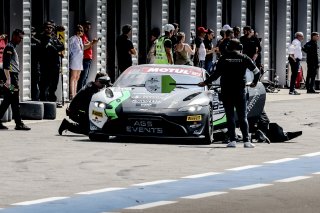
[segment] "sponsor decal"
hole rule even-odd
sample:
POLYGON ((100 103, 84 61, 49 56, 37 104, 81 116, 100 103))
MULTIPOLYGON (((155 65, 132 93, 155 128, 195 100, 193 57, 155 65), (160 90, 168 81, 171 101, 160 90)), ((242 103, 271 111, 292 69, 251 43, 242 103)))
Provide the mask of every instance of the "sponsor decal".
POLYGON ((163 128, 158 127, 154 127, 154 125, 152 121, 148 121, 138 120, 133 122, 132 125, 126 126, 126 132, 131 133, 142 133, 159 134, 163 134, 163 128))
POLYGON ((118 116, 116 112, 116 108, 122 103, 129 98, 130 98, 130 91, 123 91, 122 94, 123 95, 119 98, 110 102, 109 105, 113 107, 110 109, 105 109, 105 111, 106 115, 111 119, 109 120, 113 120, 118 118, 118 116))
POLYGON ((202 119, 202 115, 195 115, 191 116, 187 116, 187 121, 201 121, 202 119))
POLYGON ((93 110, 92 113, 92 115, 99 117, 103 118, 101 117, 103 117, 103 113, 101 112, 100 112, 93 110))
POLYGON ((194 69, 176 68, 170 68, 152 67, 145 67, 144 69, 143 67, 143 72, 150 73, 162 73, 171 74, 169 73, 175 74, 190 75, 200 77, 202 76, 202 72, 203 71, 194 69))

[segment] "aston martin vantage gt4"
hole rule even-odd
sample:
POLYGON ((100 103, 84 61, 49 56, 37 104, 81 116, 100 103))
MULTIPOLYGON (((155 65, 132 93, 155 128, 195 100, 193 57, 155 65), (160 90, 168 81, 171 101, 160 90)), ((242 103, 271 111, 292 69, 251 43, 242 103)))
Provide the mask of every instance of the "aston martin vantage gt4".
MULTIPOLYGON (((88 137, 92 140, 101 140, 101 138, 108 140, 109 136, 138 137, 165 138, 188 138, 196 140, 202 144, 209 144, 213 142, 214 138, 214 133, 226 127, 226 118, 222 102, 219 99, 219 94, 220 87, 216 84, 205 87, 200 87, 196 84, 205 80, 207 75, 205 70, 197 67, 172 65, 139 65, 130 67, 120 75, 112 87, 106 88, 95 94, 92 98, 89 108, 90 132, 88 137)), ((249 96, 248 105, 248 119, 258 118, 262 111, 265 103, 266 93, 263 86, 260 82, 255 88, 247 88, 249 96)))

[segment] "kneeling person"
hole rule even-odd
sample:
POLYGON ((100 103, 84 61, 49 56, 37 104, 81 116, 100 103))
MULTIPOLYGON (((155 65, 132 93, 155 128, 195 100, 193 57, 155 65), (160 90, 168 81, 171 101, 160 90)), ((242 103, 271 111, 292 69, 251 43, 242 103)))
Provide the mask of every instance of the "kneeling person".
POLYGON ((90 128, 89 123, 89 116, 88 114, 89 106, 92 96, 98 92, 106 86, 112 86, 110 79, 106 74, 102 73, 97 73, 95 80, 96 81, 87 83, 76 95, 73 99, 66 111, 67 115, 70 119, 74 121, 75 123, 70 122, 66 119, 63 120, 60 126, 58 131, 61 136, 63 131, 68 130, 74 133, 88 135, 89 129, 90 128))

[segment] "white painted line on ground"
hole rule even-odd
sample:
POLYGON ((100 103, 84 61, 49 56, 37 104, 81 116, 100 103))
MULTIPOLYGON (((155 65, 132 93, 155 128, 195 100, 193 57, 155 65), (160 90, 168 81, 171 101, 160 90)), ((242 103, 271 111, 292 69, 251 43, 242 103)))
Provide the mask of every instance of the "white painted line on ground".
POLYGON ((315 175, 320 175, 320 172, 314 172, 316 173, 312 173, 315 175))
POLYGON ((311 153, 303 155, 300 156, 307 157, 312 157, 320 155, 320 152, 314 152, 316 153, 311 153))
POLYGON ((174 204, 172 203, 177 203, 177 201, 158 201, 160 202, 156 202, 140 205, 126 208, 124 209, 135 210, 142 210, 144 209, 156 207, 165 205, 174 204))
POLYGON ((272 184, 254 184, 252 185, 243 186, 241 187, 231 188, 231 190, 249 190, 259 188, 274 185, 272 184))
POLYGON ((189 196, 181 197, 183 199, 197 199, 204 198, 208 197, 215 196, 228 193, 229 192, 221 192, 215 191, 217 192, 211 192, 199 194, 197 194, 189 196))
POLYGON ((277 180, 274 182, 292 182, 301 180, 311 178, 310 176, 295 176, 297 177, 286 178, 286 179, 277 180))
POLYGON ((124 188, 106 188, 102 189, 94 190, 90 191, 77 193, 75 194, 83 195, 87 195, 99 193, 114 191, 119 190, 126 189, 124 188))
POLYGON ((283 158, 285 159, 281 159, 272 161, 263 162, 269 164, 274 164, 286 162, 296 160, 299 158, 283 158))
POLYGON ((249 165, 247 166, 239 167, 228 169, 225 170, 235 171, 239 171, 253 168, 261 167, 263 165, 249 165))
POLYGON ((30 201, 23 202, 11 204, 12 205, 22 205, 20 206, 29 205, 38 204, 42 203, 55 201, 60 200, 66 199, 70 197, 50 197, 52 198, 47 198, 41 199, 30 201))
POLYGON ((199 178, 209 176, 218 175, 216 174, 220 174, 222 173, 212 172, 208 172, 210 173, 206 173, 194 175, 182 177, 183 178, 193 179, 194 178, 199 178))
POLYGON ((136 184, 133 184, 133 186, 146 186, 159 184, 173 182, 178 181, 176 180, 160 180, 158 181, 148 182, 136 184))

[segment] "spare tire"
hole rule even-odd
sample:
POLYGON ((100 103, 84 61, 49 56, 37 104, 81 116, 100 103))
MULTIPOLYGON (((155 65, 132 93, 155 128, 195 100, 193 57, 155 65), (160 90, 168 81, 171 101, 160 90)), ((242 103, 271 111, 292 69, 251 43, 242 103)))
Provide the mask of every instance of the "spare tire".
POLYGON ((52 120, 56 119, 56 103, 54 102, 43 102, 44 108, 44 112, 43 119, 52 119, 52 120))
POLYGON ((24 120, 42 120, 44 115, 44 106, 42 102, 33 101, 29 101, 27 102, 21 102, 20 104, 20 108, 21 118, 24 120))
MULTIPOLYGON (((9 116, 11 116, 10 109, 11 111, 10 107, 9 105, 9 107, 5 113, 2 118, 0 118, 1 121, 3 122, 7 122, 11 121, 11 117, 9 116)), ((0 102, 0 106, 3 100, 1 97, 0 102)))

